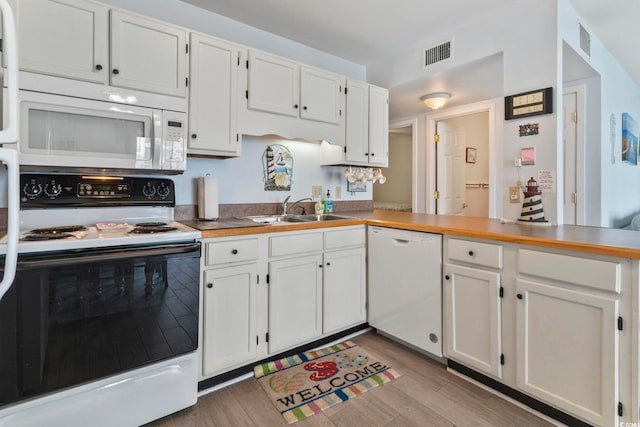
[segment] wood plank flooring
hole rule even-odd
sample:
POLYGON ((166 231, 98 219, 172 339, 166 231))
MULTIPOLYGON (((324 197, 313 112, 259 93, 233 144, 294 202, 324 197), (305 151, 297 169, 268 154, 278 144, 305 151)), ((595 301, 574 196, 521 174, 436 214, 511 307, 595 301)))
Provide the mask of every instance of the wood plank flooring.
MULTIPOLYGON (((375 388, 354 399, 337 405, 321 413, 294 424, 296 427, 333 426, 355 427, 446 426, 462 426, 549 427, 554 425, 450 373, 441 365, 372 331, 352 339, 370 353, 378 356, 403 375, 390 383, 375 388)), ((266 427, 288 425, 268 399, 255 379, 251 378, 201 397, 196 405, 147 425, 147 427, 266 427)))

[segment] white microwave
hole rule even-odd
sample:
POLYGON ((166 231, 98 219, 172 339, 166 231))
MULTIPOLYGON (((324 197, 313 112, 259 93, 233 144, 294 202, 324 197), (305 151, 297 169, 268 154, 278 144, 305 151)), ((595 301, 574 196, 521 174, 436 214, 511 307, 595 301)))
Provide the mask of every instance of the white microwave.
POLYGON ((124 103, 99 101, 66 96, 21 90, 19 94, 20 124, 19 152, 20 166, 26 170, 33 169, 91 171, 106 169, 117 171, 174 174, 183 172, 186 167, 186 135, 187 117, 186 113, 142 107, 124 103))

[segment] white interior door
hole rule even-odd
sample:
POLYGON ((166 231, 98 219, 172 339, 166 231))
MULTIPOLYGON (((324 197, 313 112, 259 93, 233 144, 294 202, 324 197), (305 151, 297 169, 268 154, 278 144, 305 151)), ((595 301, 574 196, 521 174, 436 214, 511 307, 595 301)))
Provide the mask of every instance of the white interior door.
POLYGON ((437 133, 439 137, 437 144, 437 189, 438 193, 437 206, 437 214, 442 215, 463 215, 463 208, 465 201, 465 170, 464 166, 465 160, 465 138, 463 132, 458 132, 447 123, 443 121, 437 122, 437 133))
POLYGON ((564 214, 563 219, 564 224, 576 224, 577 216, 577 170, 576 166, 577 154, 577 94, 574 92, 563 94, 563 132, 564 166, 564 197, 563 210, 564 214))

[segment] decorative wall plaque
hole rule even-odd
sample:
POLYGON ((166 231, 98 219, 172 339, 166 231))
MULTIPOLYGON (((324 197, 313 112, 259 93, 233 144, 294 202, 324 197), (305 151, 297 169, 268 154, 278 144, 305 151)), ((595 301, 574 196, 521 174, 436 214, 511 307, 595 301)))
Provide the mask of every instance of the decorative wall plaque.
POLYGON ((505 97, 505 120, 509 120, 514 119, 531 116, 553 113, 553 87, 522 93, 505 97))

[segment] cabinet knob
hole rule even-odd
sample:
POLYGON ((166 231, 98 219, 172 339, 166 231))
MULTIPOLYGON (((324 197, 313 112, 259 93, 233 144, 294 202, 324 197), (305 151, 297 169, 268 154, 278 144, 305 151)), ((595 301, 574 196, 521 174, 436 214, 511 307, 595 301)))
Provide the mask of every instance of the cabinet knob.
POLYGON ((523 295, 520 293, 518 293, 517 296, 517 298, 521 300, 523 299, 523 295))
POLYGON ((469 252, 468 250, 468 255, 471 256, 475 255, 474 254, 474 251, 470 250, 469 252))
POLYGON ((331 265, 330 262, 328 262, 324 265, 329 266, 331 265))
POLYGON ((208 286, 206 287, 210 289, 213 288, 213 284, 211 283, 209 283, 205 286, 208 286))
POLYGON ((324 266, 321 264, 319 264, 319 268, 322 268, 324 266))
POLYGON ((307 106, 303 106, 303 110, 307 110, 307 106))
POLYGON ((191 133, 191 138, 194 139, 198 138, 197 137, 197 134, 193 133, 192 135, 191 133))
POLYGON ((298 107, 298 104, 295 104, 294 107, 296 109, 298 109, 299 105, 298 107))
POLYGON ((365 156, 369 156, 369 153, 367 152, 364 153, 365 156))
POLYGON ((375 153, 371 153, 370 156, 375 156, 375 153))
POLYGON ((234 255, 238 254, 238 250, 236 249, 234 249, 230 252, 234 255))
POLYGON ((99 71, 103 69, 102 65, 100 64, 96 64, 95 69, 99 71))
POLYGON ((445 280, 450 280, 450 276, 449 275, 445 275, 445 280))
POLYGON ((119 74, 119 70, 118 69, 114 69, 113 68, 112 73, 116 75, 119 74))

